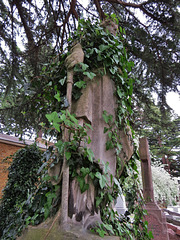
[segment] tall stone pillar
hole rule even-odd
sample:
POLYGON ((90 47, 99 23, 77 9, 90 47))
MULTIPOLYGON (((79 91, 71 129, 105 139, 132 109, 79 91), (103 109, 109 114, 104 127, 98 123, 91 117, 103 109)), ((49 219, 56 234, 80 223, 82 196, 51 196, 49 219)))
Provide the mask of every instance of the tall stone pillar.
POLYGON ((151 167, 151 162, 148 143, 147 138, 143 137, 144 138, 140 138, 139 152, 141 161, 142 183, 143 181, 143 194, 145 201, 145 210, 146 208, 148 214, 145 218, 148 222, 148 230, 153 232, 154 240, 169 240, 167 229, 166 219, 164 214, 159 207, 155 202, 154 197, 151 167))

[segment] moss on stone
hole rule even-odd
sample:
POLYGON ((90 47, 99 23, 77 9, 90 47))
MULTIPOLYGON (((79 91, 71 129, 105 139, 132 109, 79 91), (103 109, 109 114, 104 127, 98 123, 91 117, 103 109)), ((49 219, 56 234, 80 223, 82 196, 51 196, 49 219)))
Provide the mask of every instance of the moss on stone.
MULTIPOLYGON (((71 224, 67 224, 66 229, 67 230, 63 230, 61 226, 57 223, 59 222, 57 220, 50 231, 49 230, 51 226, 51 225, 53 221, 54 220, 50 219, 45 222, 35 227, 30 225, 27 229, 26 228, 22 234, 17 240, 76 240, 74 239, 83 240, 98 240, 102 239, 102 238, 97 235, 85 230, 80 226, 75 225, 70 223, 71 224), (46 239, 45 237, 48 232, 49 231, 48 237, 47 235, 46 239)), ((121 239, 119 237, 109 236, 105 236, 103 239, 106 240, 117 240, 121 239)))

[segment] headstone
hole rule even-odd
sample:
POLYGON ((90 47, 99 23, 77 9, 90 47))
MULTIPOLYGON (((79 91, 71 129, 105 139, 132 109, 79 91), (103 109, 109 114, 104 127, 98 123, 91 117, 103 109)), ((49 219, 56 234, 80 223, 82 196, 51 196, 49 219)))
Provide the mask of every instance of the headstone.
POLYGON ((121 218, 121 215, 124 215, 127 210, 126 203, 125 204, 125 199, 124 194, 123 196, 122 194, 118 196, 117 201, 116 199, 115 209, 121 218))
POLYGON ((139 152, 141 161, 142 181, 143 183, 143 194, 145 201, 145 210, 146 208, 148 214, 145 218, 148 222, 148 230, 153 232, 154 240, 169 240, 169 236, 167 231, 167 227, 165 215, 154 201, 154 196, 152 179, 151 166, 151 161, 149 152, 149 148, 147 138, 143 137, 144 138, 140 138, 139 152))

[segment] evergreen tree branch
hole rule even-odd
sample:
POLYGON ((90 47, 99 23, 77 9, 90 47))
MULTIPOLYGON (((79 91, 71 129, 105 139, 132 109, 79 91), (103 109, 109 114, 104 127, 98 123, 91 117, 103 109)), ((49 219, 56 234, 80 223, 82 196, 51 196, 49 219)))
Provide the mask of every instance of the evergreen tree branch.
POLYGON ((149 3, 151 1, 147 1, 139 4, 131 3, 126 2, 118 0, 106 0, 106 2, 119 4, 124 7, 129 7, 139 9, 145 14, 152 19, 157 21, 161 23, 161 24, 165 24, 166 22, 162 20, 159 18, 158 18, 151 13, 145 9, 145 5, 149 3))

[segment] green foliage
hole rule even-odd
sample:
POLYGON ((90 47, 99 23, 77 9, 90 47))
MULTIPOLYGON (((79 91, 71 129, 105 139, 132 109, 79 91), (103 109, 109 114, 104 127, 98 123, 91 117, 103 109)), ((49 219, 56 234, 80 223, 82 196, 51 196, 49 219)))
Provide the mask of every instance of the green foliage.
POLYGON ((179 189, 178 182, 177 178, 171 177, 169 173, 165 170, 163 165, 161 166, 152 165, 152 175, 154 190, 154 195, 157 202, 163 206, 167 207, 169 205, 176 205, 179 197, 179 189), (158 180, 161 179, 161 181, 158 180))
MULTIPOLYGON (((164 165, 159 165, 152 164, 151 168, 152 172, 152 178, 153 182, 154 194, 155 199, 158 203, 160 205, 164 207, 166 207, 169 205, 176 205, 179 196, 178 183, 177 178, 173 177, 164 169, 164 165), (161 182, 160 180, 161 178, 161 182)), ((140 173, 141 171, 140 166, 140 162, 138 165, 138 169, 140 173)), ((140 179, 141 189, 142 187, 142 179, 140 179)))
MULTIPOLYGON (((55 135, 56 131, 61 132, 63 122, 59 114, 60 110, 69 106, 65 97, 66 89, 65 85, 66 75, 64 64, 65 54, 59 55, 59 48, 63 49, 70 31, 73 32, 76 24, 75 18, 82 13, 81 5, 73 7, 66 1, 53 0, 36 7, 31 1, 6 1, 0 1, 1 20, 2 29, 1 34, 2 46, 6 45, 5 49, 1 48, 1 65, 0 70, 2 78, 1 88, 2 96, 6 96, 3 103, 0 116, 2 123, 1 130, 22 134, 23 130, 32 129, 38 130, 39 122, 46 123, 46 131, 55 135), (24 42, 25 50, 21 50, 18 45, 16 36, 20 37, 22 31, 22 43, 24 42), (57 118, 51 118, 50 125, 44 116, 52 111, 57 118), (54 51, 59 57, 54 58, 54 51), (64 13, 68 12, 69 14, 61 14, 64 8, 64 13), (68 18, 72 15, 74 21, 68 18), (53 130, 48 127, 53 126, 53 130), (53 60, 49 57, 53 56, 53 60)), ((81 21, 74 38, 80 39, 87 57, 86 61, 75 74, 76 81, 74 85, 73 95, 76 100, 80 95, 79 89, 86 87, 86 82, 82 80, 85 75, 91 81, 95 75, 94 69, 101 67, 99 74, 110 74, 116 84, 118 103, 117 117, 116 121, 117 127, 128 125, 131 120, 131 98, 133 87, 133 79, 129 78, 132 63, 127 61, 126 48, 134 61, 136 66, 136 73, 141 81, 136 81, 134 85, 134 97, 137 101, 137 107, 142 102, 149 103, 148 94, 153 90, 159 93, 161 102, 165 105, 165 93, 171 89, 177 90, 179 78, 179 18, 178 1, 170 0, 157 2, 149 1, 141 4, 131 3, 127 4, 119 3, 115 5, 109 1, 103 1, 94 11, 94 3, 90 2, 89 9, 104 16, 102 9, 112 16, 110 17, 125 28, 119 27, 120 36, 113 36, 103 31, 102 26, 97 25, 91 26, 90 21, 85 22, 81 21), (134 6, 142 12, 147 19, 147 23, 141 22, 131 11, 134 6), (113 12, 117 12, 121 19, 117 19, 113 12), (125 35, 125 31, 127 34, 123 40, 121 34, 125 35), (119 66, 122 71, 118 74, 119 66)), ((109 139, 105 148, 110 149, 115 145, 117 153, 121 151, 121 145, 115 142, 118 133, 109 128, 104 130, 108 133, 109 139)), ((76 149, 74 145, 66 143, 69 148, 66 157, 70 163, 73 155, 71 151, 76 149)), ((93 162, 93 152, 87 148, 83 152, 89 162, 93 162)), ((59 149, 63 150, 66 144, 58 141, 59 149)), ((101 180, 101 186, 105 185, 100 171, 98 181, 101 180)), ((83 130, 79 126, 78 134, 84 135, 83 130)), ((117 161, 119 170, 121 160, 117 155, 117 161)), ((164 144, 163 153, 169 151, 164 144)), ((80 179, 82 187, 87 185, 80 179)), ((73 142, 79 142, 77 135, 73 142)), ((71 125, 68 129, 76 132, 71 125)), ((82 166, 82 176, 86 173, 82 166)), ((100 200, 104 196, 101 191, 100 200)), ((178 173, 178 167, 174 171, 178 173)), ((66 126, 70 125, 67 121, 66 126)), ((88 143, 91 140, 87 138, 88 143)))
POLYGON ((123 43, 123 39, 120 35, 117 37, 104 30, 102 26, 97 23, 92 26, 90 21, 80 20, 78 29, 70 43, 80 39, 81 44, 86 57, 84 63, 79 64, 74 67, 74 82, 73 95, 77 100, 79 89, 86 87, 86 81, 92 80, 95 76, 100 75, 108 74, 116 85, 117 109, 116 121, 113 116, 104 111, 103 116, 104 120, 108 127, 104 128, 104 133, 107 133, 108 137, 106 144, 106 150, 114 148, 116 153, 117 161, 117 177, 108 176, 108 164, 103 164, 103 158, 100 162, 104 165, 102 170, 97 162, 97 158, 95 161, 93 151, 87 146, 91 141, 88 136, 87 132, 90 125, 80 126, 74 115, 62 109, 59 113, 55 112, 45 115, 58 132, 63 131, 64 127, 68 129, 72 137, 70 141, 66 142, 60 140, 55 144, 58 149, 59 154, 63 156, 64 152, 69 165, 71 179, 76 178, 79 183, 80 189, 83 194, 89 187, 89 181, 91 181, 97 191, 95 202, 97 207, 100 211, 103 224, 94 230, 101 236, 105 234, 117 235, 125 238, 133 236, 137 238, 151 239, 151 233, 147 233, 147 223, 142 222, 144 214, 141 203, 135 204, 137 201, 137 168, 135 163, 136 157, 134 156, 128 164, 123 163, 119 156, 122 150, 117 128, 122 129, 129 124, 132 112, 131 107, 131 98, 134 80, 129 75, 133 63, 129 61, 123 43), (128 216, 124 218, 122 222, 119 221, 119 216, 113 211, 112 206, 113 202, 122 191, 122 188, 125 183, 127 171, 135 171, 133 185, 124 191, 128 200, 129 207, 129 211, 135 215, 133 224, 128 216), (126 169, 120 177, 123 170, 124 164, 126 169), (85 75, 89 79, 83 80, 85 75), (139 231, 139 225, 143 228, 139 231), (111 185, 109 182, 109 177, 111 180, 111 185))
POLYGON ((1 221, 0 224, 0 236, 2 240, 13 239, 20 235, 22 230, 29 224, 36 225, 40 223, 45 219, 51 214, 55 214, 57 210, 58 203, 59 199, 56 199, 57 185, 55 188, 49 181, 49 177, 47 173, 47 166, 45 169, 45 163, 49 163, 50 158, 52 154, 52 149, 42 154, 36 145, 32 145, 18 151, 13 158, 13 162, 9 169, 8 181, 6 186, 3 192, 3 197, 0 206, 1 221), (43 164, 44 169, 40 167, 43 164))
MULTIPOLYGON (((104 111, 103 116, 104 120, 108 127, 104 128, 104 133, 108 133, 108 139, 106 143, 106 150, 114 148, 116 153, 117 163, 116 170, 117 168, 117 174, 116 178, 111 177, 111 185, 108 181, 108 172, 107 170, 108 166, 104 166, 103 174, 100 170, 93 176, 93 180, 98 179, 98 193, 96 197, 96 205, 100 210, 103 223, 97 228, 95 230, 102 238, 104 234, 117 235, 125 238, 125 239, 134 237, 138 239, 151 239, 153 233, 147 233, 147 223, 143 222, 144 213, 142 209, 142 204, 137 201, 137 191, 138 187, 137 180, 138 173, 136 163, 137 156, 135 154, 128 164, 123 163, 119 156, 122 150, 122 146, 121 145, 117 128, 126 130, 124 126, 129 126, 132 112, 131 105, 131 95, 132 95, 134 79, 130 75, 131 70, 133 63, 128 61, 128 59, 121 34, 119 33, 115 36, 105 31, 101 25, 95 24, 93 26, 89 20, 86 21, 82 20, 79 22, 78 31, 74 35, 74 39, 79 39, 85 53, 85 64, 90 67, 86 67, 90 70, 98 69, 97 75, 101 75, 108 74, 114 82, 116 87, 117 109, 116 118, 114 122, 113 116, 104 111), (118 194, 122 194, 123 185, 125 185, 126 173, 128 171, 135 172, 133 176, 133 185, 129 186, 128 190, 124 189, 124 193, 128 199, 128 208, 131 213, 135 215, 133 224, 129 221, 129 217, 125 217, 121 223, 119 220, 119 216, 113 211, 112 207, 113 201, 117 198, 118 194), (123 165, 125 165, 125 169, 121 175, 119 175, 122 171, 123 165), (142 230, 138 229, 141 224, 142 230)), ((89 169, 86 169, 86 174, 89 174, 89 169)), ((79 79, 79 74, 75 78, 79 79)))
POLYGON ((136 118, 141 121, 134 122, 133 127, 136 132, 141 136, 145 136, 148 138, 151 154, 151 159, 153 163, 158 164, 163 164, 168 172, 173 176, 178 177, 180 174, 180 163, 179 159, 180 151, 179 153, 180 139, 179 131, 180 127, 180 119, 177 115, 173 115, 170 111, 166 114, 162 114, 158 107, 153 102, 149 102, 149 107, 144 107, 144 109, 142 112, 142 108, 139 107, 133 110, 136 115, 136 118))
MULTIPOLYGON (((47 112, 46 117, 49 122, 48 124, 42 123, 41 126, 48 130, 48 134, 55 133, 59 135, 57 143, 55 145, 58 150, 58 158, 51 151, 46 152, 42 166, 38 169, 42 176, 40 179, 41 183, 36 192, 30 192, 29 198, 23 204, 24 207, 30 201, 30 209, 20 208, 21 213, 26 210, 27 215, 24 219, 26 225, 30 223, 32 224, 36 223, 40 216, 41 220, 46 219, 54 208, 52 202, 56 200, 56 194, 57 189, 52 188, 46 173, 49 161, 53 156, 55 159, 55 164, 63 160, 64 154, 69 165, 70 175, 71 180, 76 178, 79 183, 80 189, 83 194, 89 187, 89 180, 95 185, 96 193, 95 206, 100 211, 103 224, 94 230, 101 236, 108 234, 120 236, 126 239, 134 237, 138 239, 150 239, 151 235, 147 231, 147 223, 142 222, 144 214, 142 210, 141 205, 137 200, 138 185, 137 184, 137 168, 135 162, 137 155, 133 156, 129 163, 123 163, 119 156, 122 150, 118 133, 120 129, 126 130, 125 126, 129 126, 132 114, 131 105, 131 98, 134 79, 130 77, 131 68, 134 64, 128 61, 128 58, 123 41, 123 38, 119 32, 118 37, 106 32, 100 24, 96 22, 93 26, 89 20, 80 20, 78 29, 70 43, 80 39, 86 57, 84 63, 75 66, 73 93, 75 100, 79 97, 79 89, 86 87, 86 81, 91 81, 95 76, 100 75, 108 74, 114 82, 116 87, 117 109, 115 119, 106 112, 101 113, 107 126, 104 131, 109 136, 106 145, 107 150, 114 148, 116 153, 117 161, 117 174, 116 178, 108 175, 108 163, 104 164, 102 159, 100 160, 94 159, 94 152, 87 146, 91 141, 87 133, 91 127, 88 123, 83 126, 79 125, 76 117, 66 110, 56 110, 52 109, 51 113, 47 112), (122 191, 122 189, 128 200, 128 208, 130 213, 135 215, 134 219, 132 224, 128 215, 120 221, 119 216, 112 209, 113 202, 122 191), (123 187, 128 174, 128 170, 135 172, 133 176, 133 183, 128 190, 123 187), (68 129, 70 136, 70 140, 64 142, 61 137, 64 128, 68 129), (43 193, 43 202, 39 206, 35 200, 43 193), (34 209, 34 204, 37 208, 30 213, 30 210, 34 209), (103 166, 101 169, 99 162, 103 166)), ((64 92, 61 87, 64 82, 65 73, 62 67, 60 85, 54 85, 50 80, 47 85, 47 89, 52 86, 55 91, 53 97, 53 101, 55 100, 59 103, 63 97, 64 92)), ((46 99, 50 101, 51 97, 46 99)))
POLYGON ((9 232, 11 226, 16 219, 17 206, 21 204, 28 196, 28 192, 35 191, 36 187, 35 185, 38 181, 37 170, 41 163, 41 158, 42 154, 34 144, 33 146, 27 147, 18 151, 14 157, 13 162, 9 169, 8 181, 6 186, 3 191, 3 196, 0 207, 0 213, 1 217, 0 230, 1 236, 8 230, 9 232))
MULTIPOLYGON (((124 173, 120 176, 118 176, 118 171, 122 166, 117 164, 117 178, 111 176, 111 183, 109 183, 108 163, 104 163, 101 161, 103 168, 98 164, 91 149, 88 147, 89 139, 87 134, 88 128, 80 126, 74 119, 74 116, 69 113, 63 117, 64 124, 66 121, 66 128, 70 129, 70 132, 73 133, 71 141, 66 142, 58 141, 56 145, 62 157, 65 150, 65 155, 68 161, 70 173, 70 180, 76 178, 79 183, 79 186, 82 193, 89 189, 89 183, 92 182, 97 192, 95 201, 96 207, 100 212, 103 223, 96 228, 91 230, 98 233, 102 237, 105 235, 115 235, 119 236, 123 239, 133 239, 134 236, 137 239, 152 239, 152 233, 147 231, 147 222, 143 222, 143 217, 146 213, 142 209, 143 199, 137 194, 138 188, 137 178, 138 174, 137 167, 135 163, 138 157, 135 154, 130 161, 125 167, 124 173), (128 202, 128 209, 129 213, 122 219, 120 221, 119 215, 112 209, 113 201, 117 198, 118 194, 122 194, 122 189, 128 202), (127 180, 128 172, 131 172, 131 183, 127 184, 127 180), (130 213, 134 215, 133 222, 131 222, 129 217, 130 213), (83 147, 81 146, 83 141, 83 147)), ((112 116, 104 112, 104 116, 109 124, 113 122, 112 116)), ((117 145, 116 146, 114 141, 112 144, 115 150, 117 145)), ((112 132, 112 138, 114 137, 112 132)))
MULTIPOLYGON (((148 1, 138 4, 129 2, 129 4, 118 2, 115 4, 111 1, 105 1, 101 2, 97 5, 90 1, 89 6, 85 8, 76 2, 73 8, 68 1, 53 0, 36 5, 30 1, 24 0, 20 1, 2 0, 0 3, 0 25, 2 26, 0 51, 1 53, 1 64, 0 68, 1 82, 0 89, 1 93, 0 102, 0 111, 1 131, 11 133, 13 132, 20 135, 28 130, 30 135, 35 131, 39 130, 39 122, 47 122, 44 115, 52 111, 59 111, 59 104, 65 105, 63 97, 60 103, 54 97, 57 93, 55 86, 61 91, 61 97, 65 95, 65 89, 66 69, 64 65, 65 54, 67 43, 69 36, 73 36, 74 31, 77 27, 77 17, 82 18, 88 17, 93 24, 96 20, 93 18, 100 19, 111 18, 118 24, 119 32, 124 36, 123 45, 118 45, 120 53, 124 46, 135 64, 135 68, 132 69, 139 80, 134 84, 133 97, 136 101, 138 107, 142 102, 147 105, 149 104, 149 97, 154 91, 158 94, 161 105, 164 109, 169 111, 166 104, 166 98, 165 94, 169 91, 178 91, 180 71, 179 64, 179 28, 180 24, 179 1, 172 0, 154 1, 148 1), (138 11, 142 13, 142 17, 137 16, 138 11)), ((100 50, 102 54, 98 53, 98 60, 102 58, 104 53, 111 48, 101 41, 100 47, 93 50, 98 52, 100 50)), ((119 61, 117 52, 113 57, 113 61, 117 63, 119 61)), ((113 74, 114 70, 112 67, 111 71, 113 74)), ((90 32, 88 38, 91 39, 90 32)))
MULTIPOLYGON (((70 39, 70 44, 76 41, 80 41, 81 44, 86 57, 85 58, 84 63, 74 67, 75 72, 74 81, 79 83, 79 79, 83 80, 83 75, 87 75, 91 80, 94 76, 108 74, 115 83, 116 87, 117 106, 118 106, 117 110, 118 124, 122 128, 123 124, 129 125, 130 117, 132 113, 131 104, 131 99, 133 88, 133 84, 135 80, 130 75, 131 70, 134 65, 133 62, 129 61, 124 44, 124 39, 119 31, 116 36, 115 36, 104 30, 103 26, 97 21, 93 25, 90 20, 85 21, 84 19, 79 20, 78 30, 74 34, 72 39, 70 39), (86 73, 88 68, 89 70, 88 75, 84 73, 86 73), (94 72, 96 68, 96 72, 94 72)), ((73 91, 75 96, 77 91, 74 87, 73 91)))

